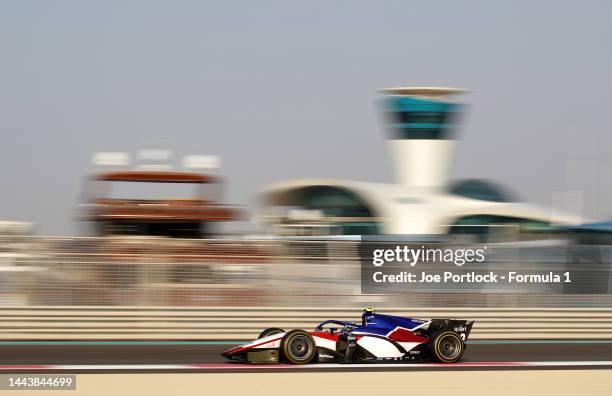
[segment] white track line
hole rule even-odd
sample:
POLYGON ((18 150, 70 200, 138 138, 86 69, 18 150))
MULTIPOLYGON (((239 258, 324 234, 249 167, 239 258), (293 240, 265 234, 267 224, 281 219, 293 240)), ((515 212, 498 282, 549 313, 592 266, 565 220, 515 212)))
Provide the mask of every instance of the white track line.
POLYGON ((298 366, 300 365, 263 364, 259 365, 251 364, 149 364, 127 365, 0 365, 0 371, 21 370, 25 371, 42 370, 64 370, 87 371, 100 370, 135 371, 144 370, 148 371, 171 370, 242 370, 265 369, 350 369, 356 370, 370 368, 429 368, 433 369, 444 368, 450 369, 454 368, 477 367, 557 367, 574 366, 579 367, 612 366, 612 361, 542 361, 540 362, 465 362, 453 364, 398 363, 339 364, 317 364, 298 366))

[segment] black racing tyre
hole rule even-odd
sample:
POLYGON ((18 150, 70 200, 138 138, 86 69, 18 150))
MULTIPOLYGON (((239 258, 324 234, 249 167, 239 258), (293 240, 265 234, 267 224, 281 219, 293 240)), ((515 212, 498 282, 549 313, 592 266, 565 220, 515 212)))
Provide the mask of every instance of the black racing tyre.
POLYGON ((260 333, 257 338, 259 339, 270 336, 276 334, 282 333, 286 332, 282 329, 278 328, 267 328, 260 333))
POLYGON ((431 359, 434 361, 442 363, 454 363, 460 360, 465 351, 465 343, 459 334, 453 331, 447 330, 449 331, 442 331, 434 334, 428 343, 428 348, 431 359))
POLYGON ((316 355, 316 345, 314 340, 307 331, 300 330, 292 330, 283 337, 280 347, 281 355, 287 362, 294 364, 306 364, 311 362, 316 355))

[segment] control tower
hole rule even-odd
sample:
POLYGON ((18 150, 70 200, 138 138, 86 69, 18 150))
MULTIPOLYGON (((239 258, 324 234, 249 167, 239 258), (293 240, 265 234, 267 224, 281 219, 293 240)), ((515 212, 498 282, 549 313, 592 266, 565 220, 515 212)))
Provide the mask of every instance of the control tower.
POLYGON ((507 234, 498 230, 519 230, 518 234, 512 231, 508 237, 528 240, 539 237, 531 233, 556 224, 577 224, 582 221, 579 217, 518 201, 495 182, 475 178, 449 183, 449 172, 461 114, 467 106, 454 100, 463 90, 438 87, 411 87, 407 88, 392 88, 383 90, 382 107, 386 119, 390 145, 397 181, 389 184, 335 179, 301 179, 284 181, 267 186, 262 193, 263 209, 261 219, 271 226, 271 232, 281 235, 400 235, 404 236, 458 235, 476 240, 503 241, 507 234))
POLYGON ((449 166, 455 142, 455 135, 458 117, 464 106, 450 98, 465 91, 453 88, 431 87, 406 87, 383 89, 383 109, 385 113, 389 131, 389 139, 396 176, 399 184, 407 187, 420 188, 442 188, 447 186, 449 166))

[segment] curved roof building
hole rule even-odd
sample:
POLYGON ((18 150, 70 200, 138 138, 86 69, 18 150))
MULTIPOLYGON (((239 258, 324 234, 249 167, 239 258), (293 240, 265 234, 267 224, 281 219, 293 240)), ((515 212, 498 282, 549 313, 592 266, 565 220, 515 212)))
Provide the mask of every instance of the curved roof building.
POLYGON ((382 109, 387 120, 388 138, 397 180, 396 184, 387 184, 325 179, 308 179, 287 181, 268 186, 263 192, 264 220, 271 224, 277 233, 299 235, 346 234, 350 235, 381 234, 407 234, 416 235, 449 234, 489 235, 495 230, 519 227, 523 230, 542 230, 553 224, 574 224, 580 222, 580 217, 528 204, 517 202, 516 198, 504 188, 495 183, 475 179, 449 184, 449 167, 457 137, 457 125, 465 106, 455 99, 463 90, 451 88, 417 87, 413 88, 393 88, 383 90, 382 109))

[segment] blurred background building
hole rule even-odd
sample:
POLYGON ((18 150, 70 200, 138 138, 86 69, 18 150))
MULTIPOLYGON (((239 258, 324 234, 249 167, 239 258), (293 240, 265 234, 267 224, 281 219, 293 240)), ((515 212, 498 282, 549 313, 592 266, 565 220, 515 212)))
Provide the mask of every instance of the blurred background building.
POLYGON ((177 171, 170 165, 171 155, 167 150, 143 150, 138 153, 138 162, 134 167, 130 167, 130 157, 128 153, 104 152, 95 154, 93 163, 99 169, 85 181, 81 206, 83 219, 93 224, 93 233, 98 236, 121 235, 132 235, 195 238, 207 237, 214 234, 213 223, 238 219, 239 215, 237 210, 221 203, 222 178, 214 173, 220 161, 216 156, 187 155, 182 159, 183 170, 177 171))
POLYGON ((461 116, 465 106, 454 98, 463 90, 451 88, 419 87, 415 88, 393 88, 384 90, 381 106, 387 123, 389 145, 397 180, 395 184, 387 184, 325 179, 307 179, 286 181, 268 186, 263 192, 264 220, 275 234, 290 235, 366 235, 370 234, 451 235, 469 239, 476 238, 480 240, 503 237, 518 230, 523 234, 547 232, 555 225, 580 223, 581 219, 574 215, 519 202, 514 194, 496 182, 477 179, 449 182, 449 171, 461 116))

